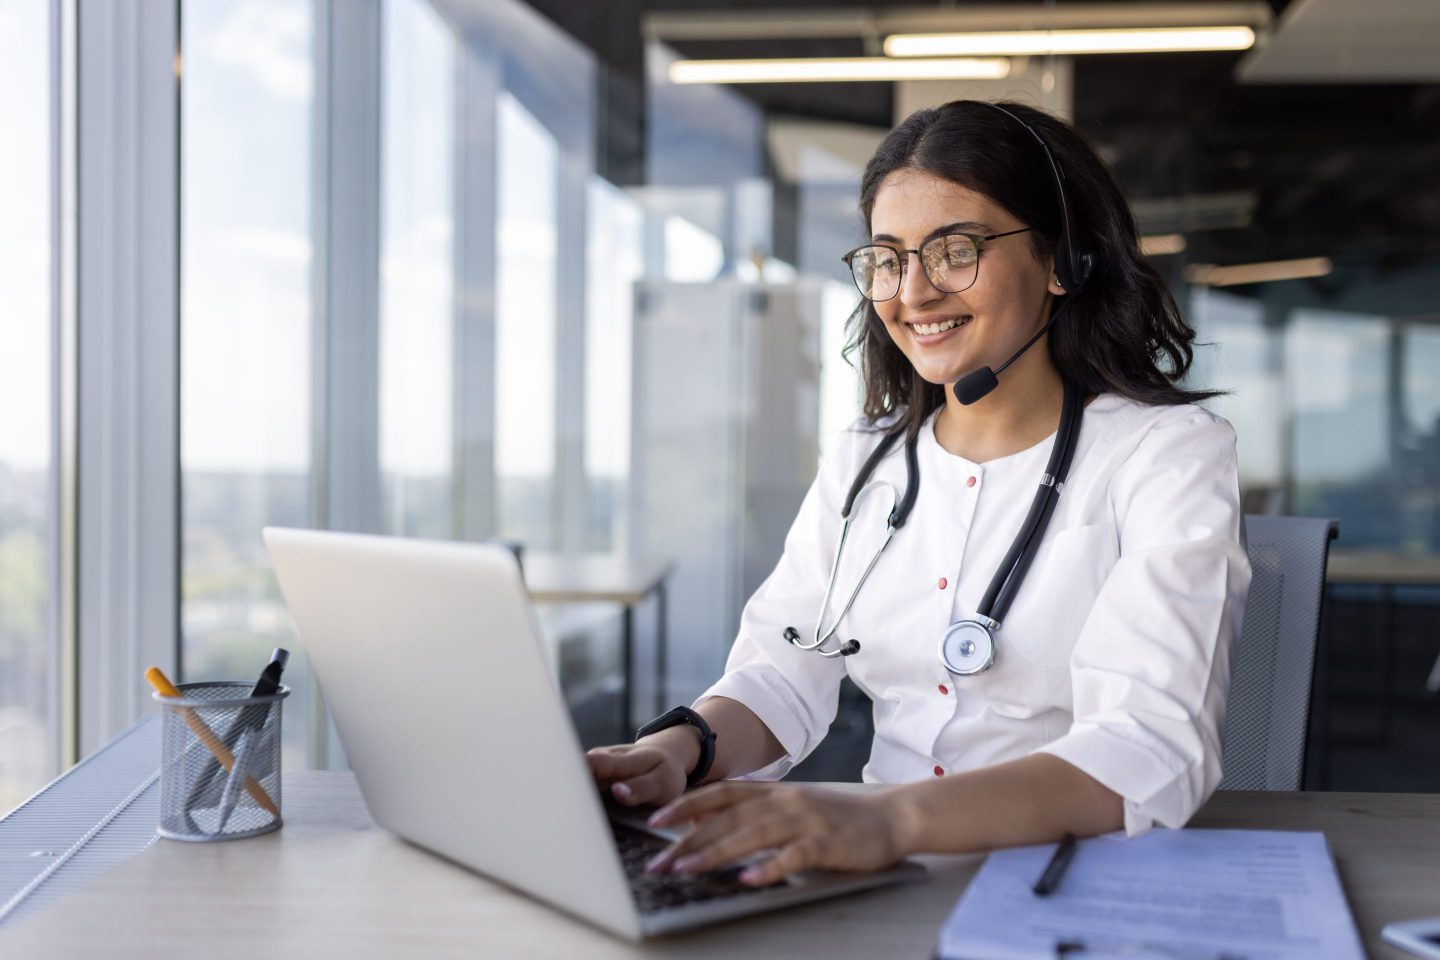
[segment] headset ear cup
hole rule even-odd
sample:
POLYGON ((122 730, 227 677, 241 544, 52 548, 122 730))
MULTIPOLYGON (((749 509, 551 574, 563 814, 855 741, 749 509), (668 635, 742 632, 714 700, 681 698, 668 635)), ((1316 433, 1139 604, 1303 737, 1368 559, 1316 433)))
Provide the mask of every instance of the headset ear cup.
POLYGON ((1072 244, 1068 233, 1061 237, 1057 244, 1055 255, 1055 271, 1061 285, 1067 294, 1075 293, 1086 284, 1092 273, 1094 262, 1093 253, 1077 251, 1072 244))
POLYGON ((1071 247, 1068 235, 1063 234, 1057 242, 1054 257, 1054 272, 1061 286, 1066 294, 1074 293, 1084 279, 1076 273, 1077 260, 1071 247))

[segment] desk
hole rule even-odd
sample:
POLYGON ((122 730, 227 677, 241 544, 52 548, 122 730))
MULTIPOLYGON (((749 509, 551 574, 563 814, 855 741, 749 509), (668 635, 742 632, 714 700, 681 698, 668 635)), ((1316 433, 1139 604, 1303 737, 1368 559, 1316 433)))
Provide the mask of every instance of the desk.
POLYGON ((523 556, 523 570, 529 595, 536 602, 561 603, 609 602, 622 605, 622 641, 621 666, 623 683, 620 710, 620 725, 625 738, 632 736, 636 727, 632 717, 634 644, 634 608, 652 594, 656 596, 656 714, 663 712, 667 669, 667 618, 665 584, 674 569, 674 562, 604 555, 571 556, 528 550, 523 556))
MULTIPOLYGON (((243 841, 199 845, 162 841, 61 901, 0 931, 0 958, 144 958, 192 952, 209 960, 343 957, 349 960, 420 958, 599 960, 651 957, 722 958, 928 958, 943 920, 984 858, 980 855, 921 857, 933 874, 928 881, 793 908, 643 945, 624 943, 412 847, 373 826, 349 773, 292 770, 284 776, 285 827, 276 833, 243 841)), ((1375 960, 1400 960, 1407 955, 1380 942, 1379 929, 1391 920, 1440 915, 1440 795, 1221 792, 1197 815, 1196 826, 1324 830, 1338 859, 1341 878, 1365 944, 1375 960)))

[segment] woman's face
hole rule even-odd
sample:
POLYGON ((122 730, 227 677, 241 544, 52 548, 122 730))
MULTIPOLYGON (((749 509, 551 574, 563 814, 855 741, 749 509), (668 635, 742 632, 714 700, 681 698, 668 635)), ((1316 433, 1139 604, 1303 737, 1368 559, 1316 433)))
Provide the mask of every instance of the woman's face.
MULTIPOLYGON (((1046 293, 1064 293, 1053 278, 1050 258, 1042 261, 1034 257, 1031 234, 1019 234, 983 243, 974 284, 958 294, 941 291, 930 282, 917 255, 908 254, 898 295, 873 305, 895 343, 926 382, 949 385, 982 366, 999 367, 1041 327, 1048 317, 1046 293)), ((989 235, 1028 227, 986 196, 928 172, 904 168, 889 175, 878 188, 871 214, 872 242, 902 249, 918 249, 937 232, 989 235)))

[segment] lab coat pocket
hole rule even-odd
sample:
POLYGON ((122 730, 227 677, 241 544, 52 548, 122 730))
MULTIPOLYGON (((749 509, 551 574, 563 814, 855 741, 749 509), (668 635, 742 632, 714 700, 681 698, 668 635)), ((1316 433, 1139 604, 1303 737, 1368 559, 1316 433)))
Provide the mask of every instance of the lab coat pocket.
POLYGON ((1114 522, 1108 521, 1056 531, 1044 538, 998 634, 997 659, 1010 653, 1033 664, 1051 667, 1066 666, 1089 613, 1119 555, 1118 533, 1114 522))

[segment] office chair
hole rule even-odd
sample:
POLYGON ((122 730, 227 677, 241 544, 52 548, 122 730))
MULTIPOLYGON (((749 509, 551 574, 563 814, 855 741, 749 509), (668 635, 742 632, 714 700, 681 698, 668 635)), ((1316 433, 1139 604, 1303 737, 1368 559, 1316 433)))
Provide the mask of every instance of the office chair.
POLYGON ((1246 515, 1245 522, 1253 574, 1241 636, 1231 656, 1231 683, 1224 737, 1222 789, 1297 790, 1301 787, 1329 543, 1339 535, 1337 521, 1316 518, 1246 515))

